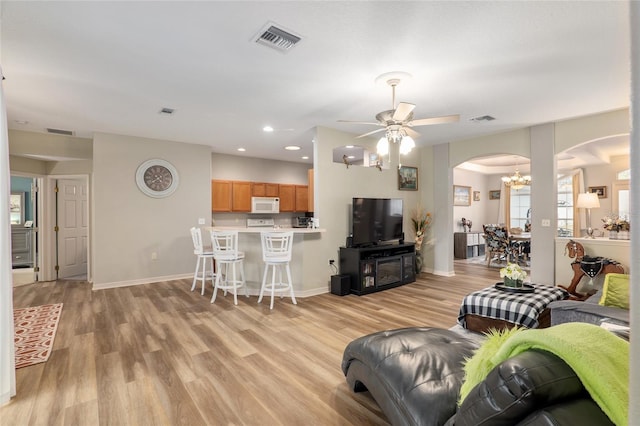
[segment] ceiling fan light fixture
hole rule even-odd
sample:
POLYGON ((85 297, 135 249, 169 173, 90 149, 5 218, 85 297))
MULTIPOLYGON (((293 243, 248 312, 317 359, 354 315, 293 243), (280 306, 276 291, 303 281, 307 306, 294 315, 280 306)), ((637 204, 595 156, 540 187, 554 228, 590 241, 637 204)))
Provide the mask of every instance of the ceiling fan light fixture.
POLYGON ((381 156, 388 155, 389 153, 389 141, 386 136, 382 136, 379 140, 376 147, 377 151, 377 153, 381 156))
POLYGON ((400 154, 405 155, 411 152, 411 151, 415 146, 415 141, 409 136, 404 136, 401 141, 399 150, 400 154))

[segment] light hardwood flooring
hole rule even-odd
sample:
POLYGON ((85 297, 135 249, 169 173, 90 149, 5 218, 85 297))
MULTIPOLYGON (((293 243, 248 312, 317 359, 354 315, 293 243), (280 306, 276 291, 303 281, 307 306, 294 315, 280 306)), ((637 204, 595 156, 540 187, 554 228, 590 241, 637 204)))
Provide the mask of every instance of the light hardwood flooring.
POLYGON ((498 280, 498 269, 456 261, 456 277, 442 277, 423 273, 415 283, 360 297, 353 295, 341 297, 329 294, 298 299, 298 306, 292 305, 289 298, 278 299, 272 312, 267 299, 258 305, 256 297, 238 296, 239 305, 233 306, 233 295, 219 296, 214 304, 210 304, 211 288, 202 297, 199 291, 190 292, 190 279, 93 292, 87 282, 63 281, 25 285, 14 289, 14 308, 62 302, 64 306, 52 354, 48 362, 16 370, 17 396, 0 410, 1 425, 278 425, 355 425, 386 424, 387 420, 368 393, 355 394, 348 389, 340 367, 344 347, 355 338, 379 330, 413 326, 451 327, 455 324, 460 302, 466 293, 491 285, 498 280))

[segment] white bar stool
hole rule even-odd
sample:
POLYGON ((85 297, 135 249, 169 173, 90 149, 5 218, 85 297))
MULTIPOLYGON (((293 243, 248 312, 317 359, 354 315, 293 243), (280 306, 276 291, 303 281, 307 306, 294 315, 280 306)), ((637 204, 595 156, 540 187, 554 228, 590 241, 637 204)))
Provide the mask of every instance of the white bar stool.
POLYGON ((245 279, 243 261, 245 256, 243 252, 238 250, 238 231, 211 231, 211 239, 213 247, 213 255, 216 263, 218 274, 217 272, 211 304, 215 301, 218 289, 222 289, 226 295, 227 290, 233 290, 234 298, 234 304, 237 305, 237 291, 239 287, 244 287, 245 296, 248 297, 245 279), (228 269, 231 268, 231 273, 228 269), (240 277, 238 280, 238 273, 240 277))
POLYGON ((205 287, 205 282, 207 278, 211 278, 213 287, 213 282, 216 275, 214 271, 213 261, 214 255, 211 247, 206 247, 203 245, 201 229, 193 226, 190 230, 194 247, 194 253, 197 257, 197 260, 191 291, 194 291, 198 280, 202 281, 201 295, 204 295, 205 287), (209 271, 207 271, 207 264, 209 264, 209 271), (203 269, 200 271, 200 266, 203 269))
POLYGON ((292 255, 292 249, 293 231, 287 232, 261 232, 261 238, 263 258, 265 265, 262 283, 258 303, 262 300, 265 289, 271 292, 271 298, 270 309, 273 309, 274 303, 274 293, 289 291, 293 304, 297 304, 293 290, 290 267, 290 263, 292 255), (267 284, 267 276, 269 268, 272 268, 271 282, 267 284), (287 276, 287 282, 283 282, 282 268, 284 268, 287 276), (278 272, 278 276, 276 280, 276 272, 278 272))

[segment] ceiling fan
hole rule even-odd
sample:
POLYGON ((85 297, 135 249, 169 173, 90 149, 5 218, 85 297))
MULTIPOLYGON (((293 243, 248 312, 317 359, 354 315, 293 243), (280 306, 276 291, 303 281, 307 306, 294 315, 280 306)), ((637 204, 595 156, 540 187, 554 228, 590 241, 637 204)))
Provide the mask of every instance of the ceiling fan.
MULTIPOLYGON (((380 112, 375 117, 378 122, 365 122, 359 121, 337 120, 341 122, 356 124, 366 124, 380 126, 381 128, 357 136, 357 138, 365 137, 379 132, 386 131, 385 136, 386 140, 390 143, 402 142, 407 139, 406 149, 401 146, 400 153, 406 153, 411 150, 416 143, 412 140, 420 136, 418 132, 412 129, 412 127, 428 125, 449 123, 459 121, 459 115, 452 115, 418 119, 413 120, 413 111, 416 106, 410 103, 400 102, 396 107, 395 100, 395 91, 396 87, 401 81, 399 77, 395 76, 386 80, 386 82, 392 89, 392 109, 380 112)), ((378 153, 385 155, 388 151, 388 143, 387 146, 387 152, 384 151, 383 137, 378 144, 378 153)))

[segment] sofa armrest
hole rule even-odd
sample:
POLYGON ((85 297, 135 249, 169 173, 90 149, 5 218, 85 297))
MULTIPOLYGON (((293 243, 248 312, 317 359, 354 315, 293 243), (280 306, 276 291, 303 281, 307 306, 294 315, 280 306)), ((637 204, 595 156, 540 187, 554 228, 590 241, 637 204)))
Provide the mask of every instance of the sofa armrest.
POLYGON ((596 325, 600 325, 601 321, 605 319, 612 323, 622 325, 629 325, 629 311, 619 308, 599 305, 595 303, 591 303, 565 300, 552 302, 548 305, 551 313, 551 326, 569 322, 579 322, 590 323, 596 325))

